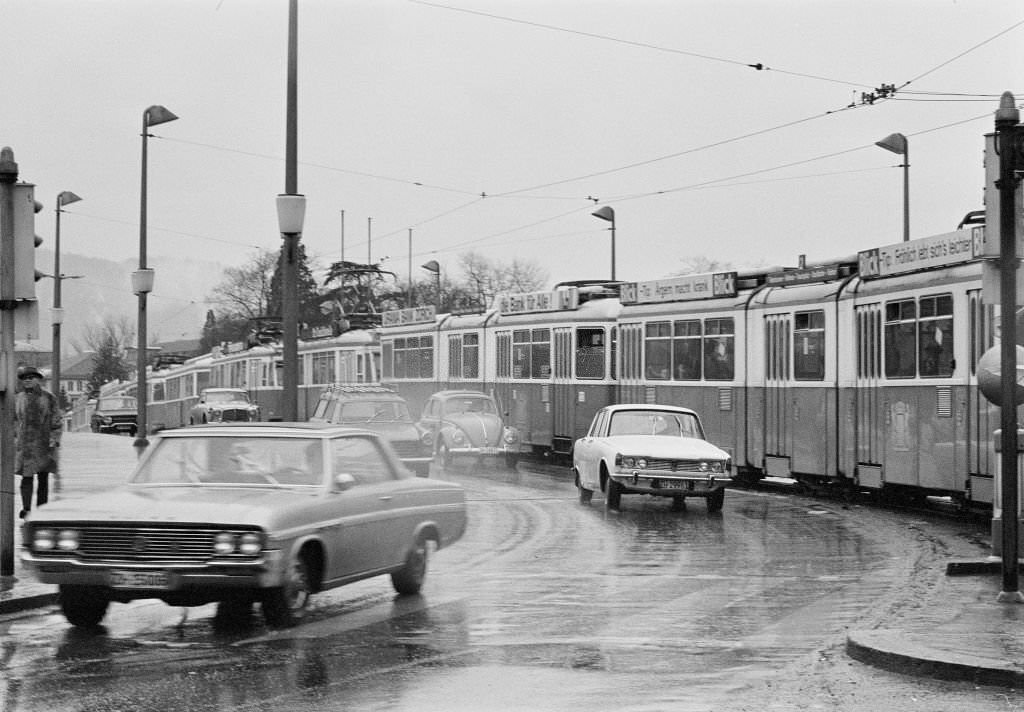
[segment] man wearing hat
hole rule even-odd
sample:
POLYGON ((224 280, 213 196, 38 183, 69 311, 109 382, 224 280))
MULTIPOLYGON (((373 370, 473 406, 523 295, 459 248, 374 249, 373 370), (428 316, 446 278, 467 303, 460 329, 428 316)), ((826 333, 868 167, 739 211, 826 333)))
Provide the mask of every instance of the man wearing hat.
POLYGON ((31 509, 33 482, 37 482, 36 495, 37 506, 48 502, 49 473, 57 471, 57 454, 63 427, 63 416, 57 397, 42 386, 43 375, 35 366, 23 366, 17 371, 22 390, 16 395, 14 415, 15 457, 15 473, 22 477, 20 488, 22 503, 20 517, 24 518, 31 509))

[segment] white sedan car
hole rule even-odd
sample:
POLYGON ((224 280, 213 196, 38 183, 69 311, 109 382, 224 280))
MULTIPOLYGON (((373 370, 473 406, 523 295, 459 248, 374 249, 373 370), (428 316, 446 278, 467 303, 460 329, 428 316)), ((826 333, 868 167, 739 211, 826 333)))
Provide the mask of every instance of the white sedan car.
POLYGON ((700 419, 693 410, 676 406, 649 404, 618 404, 604 407, 596 413, 586 436, 576 441, 573 450, 574 477, 581 503, 588 504, 596 490, 603 492, 607 509, 618 510, 622 494, 643 494, 672 498, 674 509, 683 509, 687 497, 706 498, 708 512, 719 512, 723 506, 725 487, 732 482, 730 454, 706 441, 700 419))

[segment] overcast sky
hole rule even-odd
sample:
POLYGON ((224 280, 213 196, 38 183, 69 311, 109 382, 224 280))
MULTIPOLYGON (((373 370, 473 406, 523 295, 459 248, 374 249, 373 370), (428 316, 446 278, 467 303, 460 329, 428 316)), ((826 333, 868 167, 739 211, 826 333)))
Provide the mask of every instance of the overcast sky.
MULTIPOLYGON (((453 273, 459 255, 472 249, 496 260, 532 259, 546 270, 550 281, 608 277, 611 269, 608 224, 590 216, 597 206, 611 205, 616 213, 618 279, 654 280, 679 270, 693 254, 742 266, 837 258, 902 239, 902 158, 873 145, 894 131, 909 137, 912 239, 953 230, 966 212, 982 208, 983 141, 1003 90, 1024 96, 1024 6, 1017 0, 762 0, 758 1, 616 0, 299 0, 298 188, 309 198, 303 242, 319 262, 372 259, 408 278, 410 227, 413 270, 433 258, 453 273), (887 84, 897 88, 895 96, 868 104, 861 97, 887 84)), ((33 182, 43 207, 37 230, 52 245, 56 195, 68 189, 83 197, 62 218, 62 252, 137 261, 142 114, 147 106, 161 103, 181 118, 153 128, 149 146, 149 260, 161 288, 160 256, 189 254, 230 265, 242 264, 257 248, 278 249, 275 195, 284 191, 288 0, 0 0, 0 144, 13 147, 23 181, 33 182)))

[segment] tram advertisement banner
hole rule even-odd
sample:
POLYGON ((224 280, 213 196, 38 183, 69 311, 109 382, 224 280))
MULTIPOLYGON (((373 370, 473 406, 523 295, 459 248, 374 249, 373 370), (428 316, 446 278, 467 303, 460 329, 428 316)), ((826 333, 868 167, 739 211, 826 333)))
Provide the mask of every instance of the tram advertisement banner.
POLYGON ((579 296, 578 289, 574 287, 565 289, 515 294, 501 294, 496 297, 496 304, 499 311, 502 315, 553 311, 574 310, 579 307, 579 296))
POLYGON ((665 279, 623 284, 620 291, 621 303, 628 304, 651 303, 729 297, 736 296, 736 291, 737 272, 725 272, 683 276, 665 279))
POLYGON ((858 253, 859 271, 860 276, 866 279, 883 277, 962 263, 980 256, 983 248, 983 228, 976 227, 876 248, 858 253))
POLYGON ((432 305, 430 306, 425 306, 387 311, 382 314, 382 327, 389 327, 434 322, 436 317, 436 307, 432 305))

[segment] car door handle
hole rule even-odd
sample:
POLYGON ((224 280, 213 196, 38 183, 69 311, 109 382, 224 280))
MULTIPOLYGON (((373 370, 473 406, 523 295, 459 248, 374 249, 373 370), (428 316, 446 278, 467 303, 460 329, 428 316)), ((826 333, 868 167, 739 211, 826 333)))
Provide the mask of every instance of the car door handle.
POLYGON ((391 495, 382 495, 378 498, 382 501, 389 501, 393 498, 392 497, 391 495))

